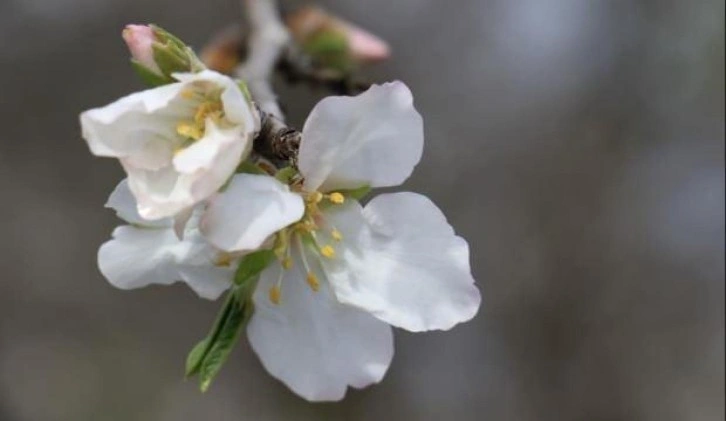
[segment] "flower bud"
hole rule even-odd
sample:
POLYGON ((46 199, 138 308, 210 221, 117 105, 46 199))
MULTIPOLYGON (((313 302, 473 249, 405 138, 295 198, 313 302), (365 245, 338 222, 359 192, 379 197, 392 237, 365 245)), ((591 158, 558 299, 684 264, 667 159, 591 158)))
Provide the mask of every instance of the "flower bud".
POLYGON ((163 73, 154 60, 154 55, 152 46, 156 39, 151 27, 146 25, 138 25, 130 24, 122 31, 122 36, 128 47, 131 53, 133 60, 155 74, 162 76, 163 73))
POLYGON ((157 86, 174 82, 172 73, 180 73, 199 72, 205 68, 190 47, 174 36, 156 25, 127 25, 122 32, 122 36, 132 55, 132 64, 141 78, 147 83, 153 86, 157 86))
POLYGON ((387 59, 390 55, 390 48, 384 40, 348 22, 333 15, 318 7, 304 7, 289 15, 286 23, 293 37, 306 53, 310 55, 319 65, 348 73, 358 64, 381 61, 387 59))

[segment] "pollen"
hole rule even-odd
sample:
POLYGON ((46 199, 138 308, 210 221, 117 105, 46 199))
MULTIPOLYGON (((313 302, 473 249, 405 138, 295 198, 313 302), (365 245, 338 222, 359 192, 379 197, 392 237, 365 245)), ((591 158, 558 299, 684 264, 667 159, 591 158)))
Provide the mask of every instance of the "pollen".
POLYGON ((331 233, 332 238, 337 241, 341 241, 343 239, 343 235, 342 234, 339 230, 335 229, 333 229, 331 233))
POLYGON ((319 281, 313 272, 308 272, 306 279, 306 281, 310 287, 313 291, 318 292, 320 287, 320 285, 319 281))
POLYGON ((276 305, 279 305, 281 301, 281 289, 279 285, 274 285, 270 288, 269 293, 269 298, 272 303, 276 305))
POLYGON ((196 140, 202 139, 204 132, 204 127, 200 128, 197 124, 185 121, 178 124, 176 128, 177 133, 182 136, 186 138, 190 138, 196 140))
POLYGON ((335 255, 335 249, 331 246, 329 245, 325 245, 327 246, 324 246, 320 249, 320 253, 325 257, 331 259, 336 256, 335 255))
POLYGON ((338 192, 332 192, 334 193, 330 193, 328 197, 331 202, 335 204, 343 204, 345 201, 345 196, 342 194, 338 192))
POLYGON ((291 257, 288 256, 284 258, 281 263, 283 268, 287 270, 291 269, 293 265, 293 261, 291 257))
POLYGON ((233 259, 232 255, 228 253, 221 253, 214 262, 215 266, 222 267, 228 267, 230 266, 233 259))
POLYGON ((320 202, 323 198, 323 194, 319 192, 316 191, 308 196, 310 202, 316 204, 320 202))
POLYGON ((193 99, 195 95, 195 92, 191 89, 184 89, 181 93, 181 97, 188 100, 193 99))

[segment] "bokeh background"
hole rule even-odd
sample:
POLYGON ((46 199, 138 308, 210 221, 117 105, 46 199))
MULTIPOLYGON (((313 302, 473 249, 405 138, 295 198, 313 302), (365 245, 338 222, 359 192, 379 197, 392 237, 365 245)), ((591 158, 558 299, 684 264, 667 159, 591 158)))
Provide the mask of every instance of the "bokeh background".
MULTIPOLYGON (((473 270, 485 301, 476 319, 447 332, 420 334, 397 333, 394 363, 381 385, 350 393, 342 403, 310 404, 296 397, 266 373, 245 342, 239 346, 213 388, 204 396, 182 378, 185 354, 210 326, 219 304, 198 299, 182 285, 125 292, 111 288, 96 269, 96 250, 119 222, 102 204, 123 173, 116 161, 91 157, 81 137, 77 117, 83 109, 102 105, 141 87, 130 69, 119 32, 127 22, 156 22, 200 48, 217 29, 235 21, 241 12, 237 0, 0 0, 0 421, 110 420, 724 420, 724 1, 436 0, 328 0, 319 3, 390 40, 395 56, 367 73, 373 80, 401 79, 411 86, 427 129, 424 159, 404 188, 424 193, 438 203, 471 246, 473 270)), ((278 85, 292 122, 299 125, 323 91, 278 85)), ((303 4, 288 0, 286 8, 303 4)))

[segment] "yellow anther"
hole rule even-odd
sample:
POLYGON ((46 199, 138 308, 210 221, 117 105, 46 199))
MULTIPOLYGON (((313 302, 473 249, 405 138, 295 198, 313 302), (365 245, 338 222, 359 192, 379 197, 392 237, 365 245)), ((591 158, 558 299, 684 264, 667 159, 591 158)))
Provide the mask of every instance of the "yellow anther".
POLYGON ((320 249, 320 252, 324 257, 329 258, 333 258, 335 255, 335 251, 333 247, 329 245, 326 245, 320 249))
POLYGON ((198 127, 197 125, 189 122, 182 122, 177 125, 176 130, 178 134, 184 137, 189 138, 196 140, 203 138, 203 128, 198 127))
POLYGON ((181 93, 181 97, 188 100, 191 99, 193 99, 195 95, 195 92, 191 89, 184 89, 181 93))
POLYGON ((221 253, 217 258, 214 263, 216 266, 223 267, 228 267, 230 266, 233 259, 232 255, 228 253, 221 253))
POLYGON ((288 256, 284 258, 281 263, 283 268, 287 270, 291 269, 293 265, 293 261, 291 257, 288 256))
POLYGON ((315 275, 311 272, 310 271, 307 275, 306 281, 312 290, 316 292, 319 291, 320 285, 319 281, 315 275))
POLYGON ((343 239, 343 235, 342 234, 339 230, 335 229, 333 229, 331 233, 332 238, 337 241, 341 241, 343 239))
POLYGON ((309 220, 305 220, 295 225, 301 231, 306 232, 310 232, 314 231, 318 228, 317 227, 313 221, 309 220))
POLYGON ((279 285, 273 285, 270 289, 269 294, 269 298, 272 303, 276 305, 279 305, 281 300, 281 289, 279 285))
POLYGON ((317 191, 309 195, 309 201, 316 204, 320 202, 323 198, 323 194, 317 191))
POLYGON ((332 192, 334 193, 330 193, 328 197, 331 202, 335 204, 343 204, 345 201, 345 196, 342 194, 338 192, 332 192))

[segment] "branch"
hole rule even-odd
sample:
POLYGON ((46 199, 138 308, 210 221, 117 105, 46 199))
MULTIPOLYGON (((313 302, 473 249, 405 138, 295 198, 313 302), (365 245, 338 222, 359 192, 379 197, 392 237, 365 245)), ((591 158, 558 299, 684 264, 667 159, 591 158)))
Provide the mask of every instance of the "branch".
POLYGON ((290 38, 289 33, 280 18, 276 0, 244 0, 247 10, 250 32, 247 59, 236 70, 236 76, 245 80, 254 99, 258 105, 265 113, 273 115, 284 122, 284 115, 281 110, 271 85, 271 80, 277 61, 290 38))
POLYGON ((277 164, 283 165, 296 159, 301 133, 287 126, 284 121, 284 116, 272 87, 271 80, 277 63, 285 46, 290 40, 290 35, 280 18, 276 0, 244 0, 247 10, 249 25, 249 32, 246 61, 237 67, 235 75, 245 81, 261 115, 261 129, 254 141, 254 151, 277 164))

